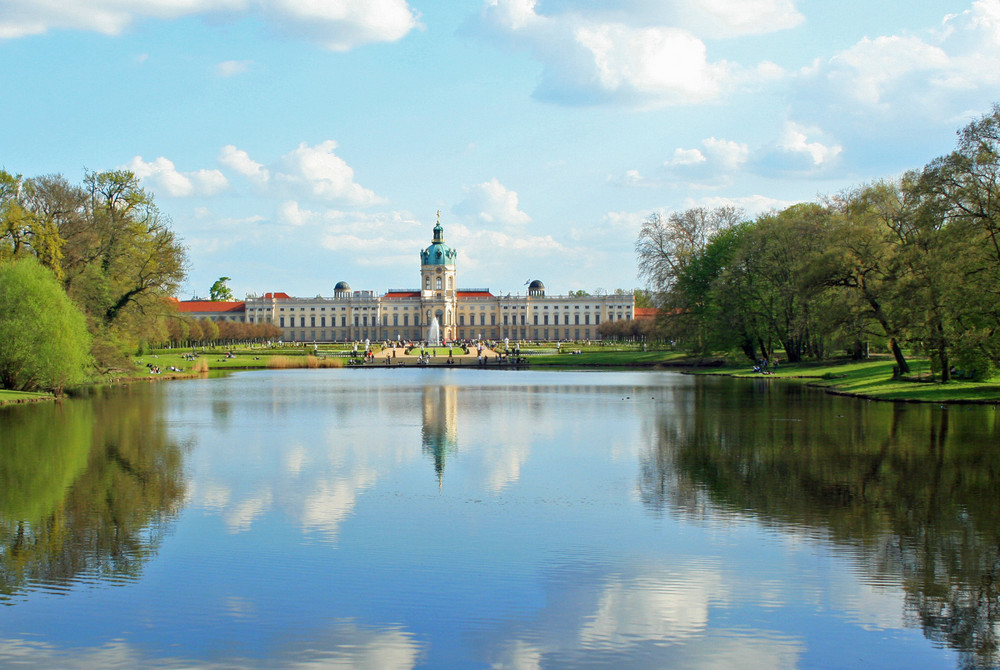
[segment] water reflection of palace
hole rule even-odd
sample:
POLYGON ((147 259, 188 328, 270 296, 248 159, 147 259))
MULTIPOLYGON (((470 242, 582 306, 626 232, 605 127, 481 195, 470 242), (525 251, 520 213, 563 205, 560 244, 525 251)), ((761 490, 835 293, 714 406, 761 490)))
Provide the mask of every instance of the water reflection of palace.
POLYGON ((433 458, 435 470, 440 487, 447 457, 458 453, 457 426, 458 387, 453 385, 442 385, 440 386, 425 386, 423 390, 422 405, 422 451, 433 458))

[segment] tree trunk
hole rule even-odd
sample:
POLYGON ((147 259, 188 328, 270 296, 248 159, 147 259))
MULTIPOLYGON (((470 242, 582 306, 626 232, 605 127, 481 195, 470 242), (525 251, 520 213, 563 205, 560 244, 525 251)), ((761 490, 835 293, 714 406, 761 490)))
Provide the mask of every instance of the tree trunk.
POLYGON ((910 373, 910 368, 895 337, 890 337, 890 347, 896 362, 899 375, 905 375, 910 373))

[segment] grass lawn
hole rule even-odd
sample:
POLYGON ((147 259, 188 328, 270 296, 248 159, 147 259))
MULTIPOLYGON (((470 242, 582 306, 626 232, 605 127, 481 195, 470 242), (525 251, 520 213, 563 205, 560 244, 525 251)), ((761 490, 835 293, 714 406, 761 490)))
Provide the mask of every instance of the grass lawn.
POLYGON ((675 362, 688 358, 685 354, 667 350, 641 351, 610 351, 597 348, 575 348, 569 345, 562 353, 550 355, 546 354, 529 356, 528 360, 530 367, 544 367, 561 366, 570 367, 593 366, 612 366, 617 367, 640 366, 650 366, 663 363, 675 362), (569 353, 578 349, 582 352, 578 354, 569 353))
POLYGON ((27 392, 4 390, 0 390, 0 405, 28 400, 50 399, 54 397, 51 393, 45 392, 27 392))
MULTIPOLYGON (((1000 376, 984 382, 955 380, 945 384, 931 380, 928 361, 910 361, 912 371, 907 380, 892 379, 894 362, 890 357, 863 361, 833 361, 814 363, 783 364, 767 378, 804 379, 814 386, 826 388, 836 392, 883 400, 902 400, 932 402, 1000 402, 1000 376)), ((739 377, 762 377, 759 373, 753 372, 750 364, 742 366, 716 368, 702 372, 709 374, 726 374, 739 377)))

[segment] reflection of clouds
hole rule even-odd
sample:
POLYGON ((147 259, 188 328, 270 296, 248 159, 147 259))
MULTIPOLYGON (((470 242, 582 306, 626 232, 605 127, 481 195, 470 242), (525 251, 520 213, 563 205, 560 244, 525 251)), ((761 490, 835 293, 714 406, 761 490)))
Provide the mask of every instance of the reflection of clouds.
POLYGON ((234 596, 230 596, 223 599, 223 606, 226 612, 233 618, 249 618, 257 615, 257 609, 255 603, 249 599, 242 597, 234 596))
POLYGON ((335 537, 343 520, 349 516, 356 504, 358 495, 376 482, 376 473, 371 470, 359 470, 347 478, 320 481, 313 492, 303 501, 300 522, 306 532, 322 532, 331 538, 335 537))
POLYGON ((268 490, 262 492, 255 496, 239 503, 234 507, 224 512, 223 517, 230 533, 238 533, 248 531, 254 520, 270 508, 272 501, 272 493, 268 490))
POLYGON ((875 584, 862 580, 838 578, 830 587, 831 598, 845 614, 847 618, 868 629, 898 630, 906 627, 904 612, 906 608, 905 597, 898 582, 875 584))
POLYGON ((504 445, 497 445, 494 449, 487 448, 484 459, 487 470, 487 485, 492 492, 498 493, 508 486, 515 483, 519 480, 522 465, 526 462, 531 450, 529 442, 517 442, 504 445))
POLYGON ((21 665, 25 667, 56 667, 72 670, 147 667, 188 667, 209 670, 238 667, 245 668, 345 668, 406 670, 416 666, 422 651, 412 634, 398 628, 368 628, 345 622, 311 636, 305 636, 278 644, 276 652, 272 656, 264 658, 229 658, 219 661, 173 658, 154 658, 140 647, 118 640, 100 647, 64 649, 47 643, 17 639, 0 640, 0 666, 21 665))
POLYGON ((795 667, 807 645, 791 636, 753 628, 728 629, 711 620, 713 610, 728 611, 732 601, 744 602, 746 595, 733 595, 734 584, 721 568, 703 563, 637 566, 635 570, 615 573, 601 578, 594 565, 563 565, 555 572, 546 593, 546 605, 533 619, 519 620, 492 634, 493 650, 487 653, 494 668, 534 669, 544 667, 609 666, 625 668, 668 667, 727 668, 795 667))
POLYGON ((617 578, 606 584, 600 598, 598 609, 581 631, 581 641, 588 646, 623 646, 643 640, 672 642, 697 634, 707 627, 709 616, 709 601, 721 599, 727 589, 720 573, 702 568, 696 568, 680 573, 667 573, 641 576, 628 580, 617 578))
MULTIPOLYGON (((221 511, 225 509, 229 502, 231 495, 231 491, 227 486, 214 482, 209 482, 198 487, 192 501, 190 501, 210 510, 221 511)), ((193 483, 191 489, 195 490, 193 483)))
POLYGON ((540 670, 543 666, 544 650, 538 646, 521 640, 514 640, 504 646, 498 660, 492 664, 493 668, 501 669, 526 670, 540 670))
POLYGON ((284 468, 287 473, 291 475, 296 476, 300 474, 304 465, 307 461, 307 457, 306 450, 300 445, 291 446, 285 457, 284 464, 284 468))

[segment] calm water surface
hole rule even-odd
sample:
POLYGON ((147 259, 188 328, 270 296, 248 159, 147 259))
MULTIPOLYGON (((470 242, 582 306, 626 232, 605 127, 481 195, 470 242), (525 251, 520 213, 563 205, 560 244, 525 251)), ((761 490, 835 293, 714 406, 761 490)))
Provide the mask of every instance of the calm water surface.
POLYGON ((646 372, 563 372, 392 369, 247 372, 226 377, 110 390, 94 398, 0 410, 0 667, 105 667, 635 668, 996 667, 1000 612, 1000 413, 993 408, 892 405, 832 397, 792 385, 646 372))

